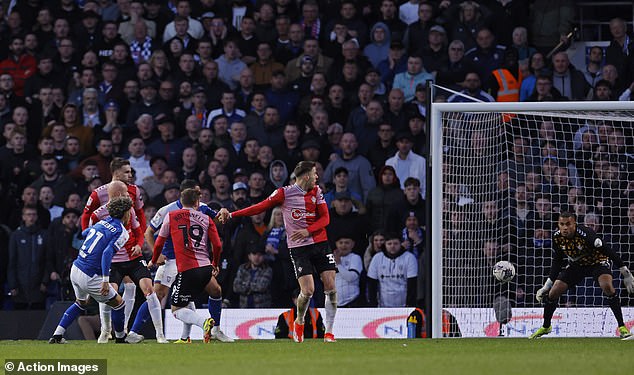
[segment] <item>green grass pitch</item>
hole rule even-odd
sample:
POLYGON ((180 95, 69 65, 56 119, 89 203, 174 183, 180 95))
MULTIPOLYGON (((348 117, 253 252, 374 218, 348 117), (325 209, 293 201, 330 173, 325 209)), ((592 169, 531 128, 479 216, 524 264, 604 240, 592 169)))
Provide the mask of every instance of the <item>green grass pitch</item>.
POLYGON ((617 339, 549 339, 532 340, 522 339, 362 340, 340 340, 336 343, 324 343, 319 340, 307 340, 300 345, 288 340, 265 340, 241 341, 231 344, 194 342, 190 345, 143 343, 135 345, 113 344, 101 345, 84 341, 72 341, 65 345, 51 345, 41 341, 0 341, 0 368, 6 359, 31 358, 44 359, 71 358, 107 358, 109 375, 144 374, 262 374, 311 374, 328 375, 351 374, 355 375, 374 374, 390 375, 395 374, 486 374, 490 375, 505 374, 630 374, 633 366, 634 341, 621 341, 617 339))

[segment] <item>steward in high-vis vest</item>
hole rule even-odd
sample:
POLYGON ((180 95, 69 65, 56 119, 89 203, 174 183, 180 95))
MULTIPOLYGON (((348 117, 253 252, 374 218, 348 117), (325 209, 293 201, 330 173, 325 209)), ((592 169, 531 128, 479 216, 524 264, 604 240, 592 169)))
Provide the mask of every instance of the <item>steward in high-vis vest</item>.
MULTIPOLYGON (((492 71, 493 78, 490 81, 490 94, 495 98, 497 102, 519 102, 521 83, 523 77, 518 65, 518 53, 516 49, 512 47, 506 49, 504 61, 504 65, 498 69, 492 71)), ((516 116, 513 114, 503 113, 503 122, 509 122, 516 116)))
MULTIPOLYGON (((304 329, 304 338, 324 338, 325 327, 321 315, 317 309, 310 307, 306 313, 304 329)), ((297 308, 294 306, 293 308, 279 315, 278 321, 275 330, 275 339, 287 338, 292 339, 293 337, 293 332, 294 324, 297 312, 297 308)))
POLYGON ((504 65, 498 69, 496 69, 491 72, 493 77, 489 79, 490 90, 490 94, 495 98, 497 102, 519 102, 519 92, 523 77, 518 65, 518 54, 516 48, 510 47, 506 49, 504 60, 504 65))
MULTIPOLYGON (((300 290, 298 289, 293 291, 292 298, 294 305, 291 309, 279 315, 278 321, 275 330, 275 338, 277 339, 286 338, 293 339, 294 322, 295 322, 297 311, 297 300, 300 290)), ((321 315, 317 309, 310 307, 307 311, 305 316, 304 331, 304 338, 323 338, 325 333, 325 327, 321 315)))
MULTIPOLYGON (((426 329, 426 318, 423 310, 419 308, 415 308, 415 310, 409 315, 407 320, 408 334, 408 338, 427 338, 426 329)), ((461 337, 461 333, 456 318, 446 310, 442 310, 442 329, 443 337, 461 337)))

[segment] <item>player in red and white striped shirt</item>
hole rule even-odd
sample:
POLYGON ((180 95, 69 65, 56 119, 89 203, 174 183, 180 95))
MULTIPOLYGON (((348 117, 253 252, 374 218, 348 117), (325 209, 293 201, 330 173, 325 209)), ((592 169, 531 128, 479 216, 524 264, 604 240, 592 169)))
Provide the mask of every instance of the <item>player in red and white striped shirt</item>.
MULTIPOLYGON (((92 213, 100 207, 107 204, 109 200, 108 192, 108 188, 111 183, 115 181, 119 181, 125 183, 130 197, 133 202, 133 207, 143 232, 146 230, 146 220, 143 208, 144 204, 139 190, 137 186, 130 183, 133 181, 132 174, 132 170, 129 160, 121 158, 114 158, 110 164, 110 169, 113 177, 111 182, 103 185, 94 190, 90 195, 81 217, 81 226, 84 231, 89 225, 92 213)), ((126 301, 125 318, 125 326, 128 327, 128 322, 134 306, 136 290, 134 283, 125 277, 125 289, 122 298, 126 301)), ((100 315, 102 323, 102 332, 97 342, 102 343, 107 342, 107 336, 109 335, 110 329, 103 324, 109 320, 106 314, 110 314, 105 305, 100 304, 100 315)))
MULTIPOLYGON (((133 207, 144 232, 146 227, 146 220, 143 208, 144 204, 139 189, 136 185, 130 183, 132 180, 132 169, 129 160, 121 158, 115 158, 110 162, 110 167, 112 175, 112 181, 121 181, 125 183, 130 197, 134 203, 133 207)), ((84 230, 89 226, 90 216, 99 207, 107 204, 109 200, 108 195, 108 187, 110 183, 107 183, 94 190, 90 195, 83 212, 81 219, 82 230, 84 230)))
POLYGON ((298 163, 294 171, 296 178, 295 184, 278 188, 266 199, 259 203, 238 211, 230 212, 224 208, 219 211, 218 217, 223 224, 228 218, 249 216, 263 212, 276 206, 281 206, 288 240, 289 250, 301 291, 297 300, 297 306, 298 312, 293 331, 293 337, 296 342, 303 342, 304 318, 314 291, 314 282, 312 274, 316 271, 319 275, 324 285, 326 315, 325 319, 326 331, 324 338, 324 342, 332 342, 336 341, 332 332, 337 306, 337 298, 335 282, 336 266, 334 256, 329 246, 325 227, 329 224, 329 214, 327 205, 320 188, 317 184, 317 174, 314 162, 304 161, 298 163))
POLYGON ((222 244, 215 225, 211 217, 197 210, 199 206, 200 191, 196 189, 185 189, 181 194, 180 200, 183 208, 172 211, 165 217, 153 249, 153 257, 149 267, 156 263, 161 253, 167 237, 171 237, 174 249, 178 274, 172 288, 172 311, 175 317, 184 323, 197 325, 204 330, 204 340, 207 344, 211 339, 211 330, 216 322, 211 318, 204 319, 194 311, 187 308, 191 301, 204 291, 211 297, 214 288, 212 277, 217 275, 219 258, 222 250, 222 244), (208 242, 211 243, 212 254, 211 259, 208 248, 208 242))

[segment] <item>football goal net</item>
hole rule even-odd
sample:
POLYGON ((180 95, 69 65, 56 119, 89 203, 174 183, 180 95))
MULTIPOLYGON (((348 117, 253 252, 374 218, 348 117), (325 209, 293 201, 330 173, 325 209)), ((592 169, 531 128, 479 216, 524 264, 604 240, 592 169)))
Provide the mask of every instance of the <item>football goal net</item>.
MULTIPOLYGON (((575 212, 578 223, 594 229, 619 254, 630 268, 634 266, 634 102, 550 102, 546 103, 433 103, 431 109, 432 217, 432 337, 442 337, 441 310, 446 309, 455 316, 463 336, 479 337, 503 335, 513 337, 528 336, 541 325, 543 308, 535 299, 535 294, 549 275, 552 257, 551 236, 556 227, 558 213, 565 210, 575 212), (502 259, 515 265, 516 276, 510 283, 501 283, 493 277, 492 266, 502 259)), ((553 320, 554 336, 614 336, 617 328, 615 320, 599 287, 590 277, 569 290, 561 299, 553 320)), ((620 294, 626 322, 634 322, 634 296, 628 296, 618 271, 614 269, 614 285, 620 294)))

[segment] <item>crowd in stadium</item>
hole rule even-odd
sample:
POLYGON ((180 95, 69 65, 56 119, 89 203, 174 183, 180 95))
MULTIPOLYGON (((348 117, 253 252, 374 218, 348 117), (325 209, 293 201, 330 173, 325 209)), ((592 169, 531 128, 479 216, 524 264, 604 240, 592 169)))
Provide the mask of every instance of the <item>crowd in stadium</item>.
MULTIPOLYGON (((435 100, 457 102, 470 100, 497 101, 630 100, 634 90, 634 50, 623 19, 610 20, 610 47, 590 49, 587 66, 572 66, 564 50, 576 15, 573 0, 518 0, 358 1, 349 0, 177 0, 21 0, 3 3, 0 25, 0 202, 0 288, 0 309, 44 309, 56 300, 73 300, 68 271, 80 245, 79 218, 90 192, 111 180, 110 162, 116 157, 128 159, 135 172, 134 183, 141 187, 147 221, 159 208, 179 198, 179 184, 187 178, 200 182, 202 201, 214 209, 225 207, 231 211, 264 200, 274 189, 292 182, 292 170, 300 160, 317 161, 320 186, 331 209, 328 235, 339 269, 337 278, 340 306, 416 306, 422 299, 422 255, 425 250, 425 116, 426 82, 430 80, 455 92, 440 91, 435 100), (403 268, 392 277, 403 283, 397 298, 377 298, 377 290, 389 290, 390 279, 379 275, 380 263, 399 258, 403 268), (545 58, 562 41, 562 51, 545 58)), ((634 196, 632 130, 608 124, 589 124, 570 131, 551 121, 540 121, 532 130, 512 140, 512 169, 499 174, 499 191, 511 189, 512 205, 475 201, 485 224, 503 228, 498 220, 507 220, 529 244, 514 244, 523 249, 541 248, 547 259, 550 231, 554 228, 555 206, 569 205, 587 222, 619 232, 610 234, 622 253, 634 251, 634 196)), ((296 286, 279 209, 219 226, 223 244, 219 279, 227 307, 288 307, 296 286)), ((445 189, 456 194, 445 213, 457 224, 468 211, 459 205, 462 181, 449 181, 445 189)), ((475 153, 484 146, 476 131, 469 138, 475 153)), ((323 304, 323 293, 315 293, 316 305, 323 304)), ((530 281, 537 286, 547 271, 530 281)), ((474 177, 466 166, 459 175, 474 177)), ((461 236, 457 229, 446 236, 461 236)))

